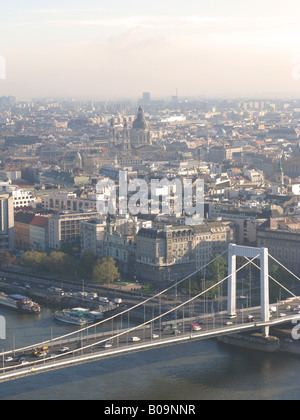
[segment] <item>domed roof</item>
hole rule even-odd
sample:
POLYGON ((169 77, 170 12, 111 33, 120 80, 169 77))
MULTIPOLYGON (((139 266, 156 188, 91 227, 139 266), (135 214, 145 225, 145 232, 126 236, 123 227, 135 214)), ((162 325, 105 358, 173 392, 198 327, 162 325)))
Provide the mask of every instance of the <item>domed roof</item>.
POLYGON ((137 116, 133 123, 133 129, 138 129, 138 130, 142 129, 143 130, 147 129, 147 124, 142 107, 140 106, 139 105, 138 112, 137 116))

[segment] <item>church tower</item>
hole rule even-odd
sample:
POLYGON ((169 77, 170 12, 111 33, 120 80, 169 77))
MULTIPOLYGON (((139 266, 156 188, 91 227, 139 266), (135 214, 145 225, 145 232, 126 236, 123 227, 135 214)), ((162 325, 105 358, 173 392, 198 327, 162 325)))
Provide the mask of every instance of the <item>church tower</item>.
POLYGON ((122 140, 122 151, 125 152, 130 152, 131 150, 131 144, 130 131, 129 131, 126 119, 125 118, 124 127, 123 125, 122 140))
POLYGON ((277 172, 276 173, 276 183, 283 187, 284 185, 284 174, 282 166, 282 163, 281 159, 280 159, 277 172))
POLYGON ((115 147, 117 142, 116 130, 115 127, 113 118, 112 118, 110 123, 109 136, 109 148, 115 147))

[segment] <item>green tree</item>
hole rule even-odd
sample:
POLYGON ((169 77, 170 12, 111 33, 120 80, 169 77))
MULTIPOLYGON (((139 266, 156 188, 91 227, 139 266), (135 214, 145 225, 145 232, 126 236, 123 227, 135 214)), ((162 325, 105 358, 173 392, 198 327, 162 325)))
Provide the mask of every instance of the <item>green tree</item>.
POLYGON ((63 274, 65 270, 64 270, 66 254, 62 252, 60 252, 52 251, 45 259, 43 269, 48 272, 60 274, 63 274))
POLYGON ((0 264, 6 266, 6 267, 10 267, 11 265, 16 263, 16 257, 15 255, 8 252, 8 251, 4 251, 0 253, 0 264))
POLYGON ((85 278, 91 278, 93 274, 94 269, 98 261, 96 253, 92 250, 87 250, 81 257, 78 269, 79 271, 79 276, 85 278))
POLYGON ((23 254, 22 255, 20 260, 22 265, 23 265, 32 269, 36 271, 41 271, 44 269, 47 256, 45 253, 35 251, 31 250, 33 251, 28 251, 23 254))
MULTIPOLYGON (((276 265, 272 265, 270 269, 270 275, 281 284, 287 288, 289 290, 291 290, 292 283, 292 279, 288 272, 281 267, 276 265)), ((277 299, 283 298, 286 297, 284 296, 291 297, 286 291, 275 282, 274 281, 270 279, 269 281, 270 287, 270 300, 275 303, 277 299)))
MULTIPOLYGON (((226 260, 223 257, 215 258, 219 256, 217 254, 212 257, 211 261, 212 261, 210 265, 208 266, 208 270, 210 274, 210 279, 206 283, 206 288, 208 288, 219 282, 226 277, 226 274, 228 269, 228 265, 226 260)), ((222 296, 222 284, 212 289, 207 293, 208 298, 209 297, 213 298, 217 295, 218 291, 222 296)))
POLYGON ((99 260, 98 260, 93 270, 92 277, 92 281, 94 282, 105 283, 112 283, 118 279, 119 277, 119 272, 117 267, 116 266, 116 261, 111 258, 104 258, 99 260))

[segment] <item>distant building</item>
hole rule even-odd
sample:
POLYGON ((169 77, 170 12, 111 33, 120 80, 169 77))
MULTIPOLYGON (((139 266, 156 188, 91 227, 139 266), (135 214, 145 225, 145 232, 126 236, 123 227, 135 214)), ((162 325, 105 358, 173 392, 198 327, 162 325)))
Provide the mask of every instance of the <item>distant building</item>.
POLYGON ((144 106, 146 106, 150 104, 151 102, 151 96, 150 92, 144 92, 143 95, 142 101, 144 106))
POLYGON ((8 194, 0 194, 0 249, 14 250, 14 217, 13 202, 13 198, 8 194))
POLYGON ((84 211, 91 210, 96 211, 97 205, 96 197, 91 198, 79 199, 75 193, 61 192, 60 193, 46 194, 41 197, 42 201, 42 207, 47 210, 70 211, 84 211))

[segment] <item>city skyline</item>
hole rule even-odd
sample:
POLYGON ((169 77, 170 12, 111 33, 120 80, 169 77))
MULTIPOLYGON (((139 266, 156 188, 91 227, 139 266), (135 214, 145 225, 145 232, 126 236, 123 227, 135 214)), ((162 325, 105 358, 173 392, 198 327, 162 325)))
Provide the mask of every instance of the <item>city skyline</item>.
POLYGON ((109 2, 105 0, 99 2, 91 0, 84 3, 80 1, 45 1, 41 7, 40 2, 32 0, 22 4, 19 0, 13 0, 6 6, 1 6, 0 29, 0 56, 5 58, 6 78, 0 81, 0 91, 2 95, 13 95, 23 99, 35 97, 74 97, 95 98, 138 97, 145 91, 150 91, 152 97, 173 96, 178 88, 179 96, 246 97, 300 97, 300 4, 293 0, 283 2, 266 0, 262 3, 255 0, 242 6, 235 0, 224 2, 218 0, 213 4, 191 0, 184 5, 178 1, 164 1, 162 5, 156 0, 141 3, 133 0, 109 2))

